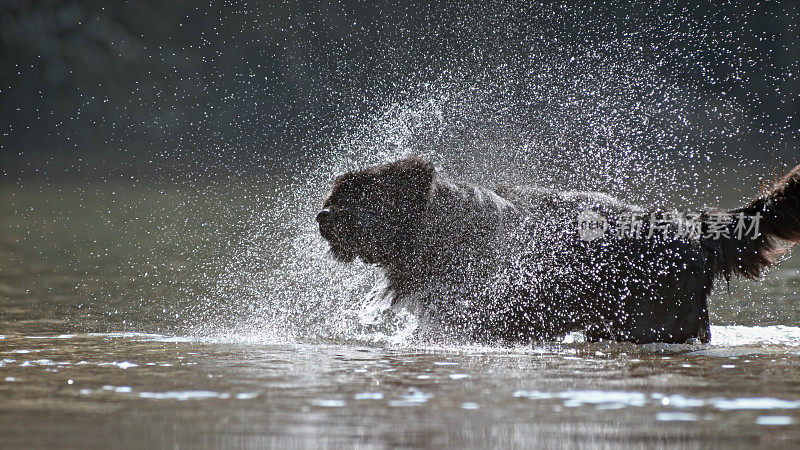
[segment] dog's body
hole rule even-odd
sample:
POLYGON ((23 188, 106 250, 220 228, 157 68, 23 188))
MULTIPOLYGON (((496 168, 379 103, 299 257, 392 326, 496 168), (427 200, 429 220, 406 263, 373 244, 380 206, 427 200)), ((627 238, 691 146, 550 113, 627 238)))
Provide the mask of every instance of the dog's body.
MULTIPOLYGON (((741 224, 731 219, 722 226, 729 236, 712 239, 683 233, 692 224, 688 216, 676 216, 667 221, 663 212, 647 213, 603 194, 553 191, 534 187, 491 190, 451 180, 421 159, 409 158, 339 177, 318 218, 322 235, 328 240, 335 256, 346 262, 358 257, 383 269, 387 280, 384 291, 376 293, 396 305, 410 307, 453 334, 484 342, 524 342, 540 339, 552 339, 572 331, 584 331, 589 339, 607 338, 637 342, 684 342, 696 338, 706 343, 710 337, 706 299, 716 277, 737 274, 755 278, 772 263, 778 239, 791 243, 800 242, 800 167, 795 169, 771 192, 746 207, 730 212, 746 218, 741 224), (578 216, 589 212, 608 221, 608 229, 587 240, 579 226, 578 216), (736 237, 740 225, 760 225, 760 234, 736 237), (630 227, 628 216, 642 217, 640 228, 630 227), (612 235, 612 230, 628 226, 631 235, 612 235)), ((703 233, 713 226, 707 213, 698 218, 703 233)))

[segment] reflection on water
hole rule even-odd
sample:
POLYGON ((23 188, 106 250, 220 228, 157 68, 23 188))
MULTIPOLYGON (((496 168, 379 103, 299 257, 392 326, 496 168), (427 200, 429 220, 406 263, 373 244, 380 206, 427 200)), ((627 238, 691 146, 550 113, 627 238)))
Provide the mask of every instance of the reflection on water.
MULTIPOLYGON (((511 348, 410 344, 400 333, 376 342, 357 334, 345 339, 311 333, 292 335, 261 327, 236 328, 236 319, 264 311, 210 299, 197 277, 179 278, 182 273, 202 274, 213 281, 221 268, 194 263, 221 249, 208 241, 234 238, 209 232, 203 218, 194 214, 196 230, 167 243, 158 232, 187 214, 172 207, 180 192, 109 188, 85 192, 75 188, 2 186, 0 243, 0 447, 72 447, 395 446, 577 445, 603 447, 684 446, 697 447, 800 446, 800 325, 798 258, 788 260, 759 284, 733 281, 729 292, 720 288, 712 300, 712 345, 582 343, 579 335, 548 345, 511 348), (225 333, 201 333, 191 326, 217 317, 225 333), (153 275, 168 265, 172 279, 153 275), (114 209, 118 204, 135 205, 135 209, 114 209), (206 232, 209 240, 195 240, 206 232)), ((240 201, 242 211, 264 202, 235 187, 208 204, 240 201)), ((320 314, 306 298, 296 300, 296 309, 274 317, 318 319, 320 314)), ((247 287, 248 279, 220 278, 228 284, 247 287)), ((325 293, 323 283, 309 290, 309 298, 325 293)))
MULTIPOLYGON (((247 445, 404 445, 421 446, 458 443, 468 446, 523 443, 604 445, 711 445, 736 447, 757 444, 800 445, 800 353, 797 340, 790 345, 762 345, 762 328, 735 327, 738 345, 661 345, 639 346, 624 343, 556 344, 533 348, 496 348, 488 347, 388 348, 354 345, 310 344, 275 345, 138 333, 103 333, 60 335, 4 335, 0 341, 0 426, 12 446, 60 445, 68 423, 79 423, 85 433, 70 435, 74 445, 167 446, 174 444, 212 446, 247 445)), ((730 330, 716 327, 722 336, 730 330)))

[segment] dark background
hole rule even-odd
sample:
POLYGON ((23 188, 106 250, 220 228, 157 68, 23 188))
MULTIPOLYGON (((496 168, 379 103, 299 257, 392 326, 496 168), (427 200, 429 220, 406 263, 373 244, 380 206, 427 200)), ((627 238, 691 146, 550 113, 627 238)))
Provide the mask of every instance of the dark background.
POLYGON ((0 170, 6 180, 31 177, 141 177, 197 171, 213 174, 260 172, 288 166, 318 152, 342 132, 352 114, 366 114, 390 101, 400 101, 428 79, 433 80, 446 70, 467 80, 484 67, 515 67, 535 49, 538 56, 566 51, 576 42, 593 45, 643 29, 649 30, 640 39, 657 55, 658 69, 666 79, 689 86, 703 97, 725 97, 746 113, 747 127, 731 143, 741 157, 764 158, 764 148, 795 149, 800 127, 800 1, 702 2, 702 6, 687 6, 680 2, 478 2, 467 4, 347 1, 330 3, 115 0, 3 0, 0 4, 0 170))

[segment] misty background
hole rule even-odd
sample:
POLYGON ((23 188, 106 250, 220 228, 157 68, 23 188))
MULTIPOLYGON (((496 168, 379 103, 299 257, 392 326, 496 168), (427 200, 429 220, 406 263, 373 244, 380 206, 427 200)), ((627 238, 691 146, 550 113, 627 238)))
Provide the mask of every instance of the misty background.
MULTIPOLYGON (((445 77, 476 83, 478 92, 486 78, 525 76, 533 56, 567 58, 577 42, 603 52, 603 42, 643 43, 637 57, 670 82, 691 87, 691 96, 704 99, 689 118, 703 130, 717 130, 725 120, 726 138, 707 142, 709 154, 734 156, 714 159, 713 164, 739 165, 741 161, 761 161, 775 169, 796 163, 800 118, 800 6, 795 1, 704 3, 700 6, 683 6, 681 2, 478 2, 455 5, 444 2, 232 2, 85 0, 44 1, 6 0, 0 3, 0 169, 5 180, 34 177, 74 177, 90 179, 121 175, 142 178, 190 172, 212 175, 259 173, 290 168, 330 146, 355 118, 411 97, 427 84, 445 77)), ((533 121, 545 106, 528 101, 512 111, 520 122, 533 121)), ((526 95, 518 85, 507 93, 510 98, 526 95)), ((627 54, 611 48, 609 56, 627 54)), ((555 72, 555 82, 566 77, 555 72)))

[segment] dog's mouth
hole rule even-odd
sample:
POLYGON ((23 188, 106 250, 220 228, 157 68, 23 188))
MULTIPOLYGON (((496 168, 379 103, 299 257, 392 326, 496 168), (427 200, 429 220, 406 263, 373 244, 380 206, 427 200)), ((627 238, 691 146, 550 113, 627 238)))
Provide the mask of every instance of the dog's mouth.
POLYGON ((377 230, 384 233, 388 232, 394 222, 381 220, 377 214, 363 211, 356 212, 342 208, 325 208, 316 217, 322 237, 329 242, 331 252, 335 259, 342 262, 351 262, 357 257, 369 264, 379 264, 387 259, 386 245, 372 234, 377 230))
POLYGON ((347 231, 343 225, 343 221, 341 215, 343 211, 336 211, 326 208, 319 212, 316 217, 319 227, 319 231, 322 236, 329 244, 332 255, 338 260, 344 262, 352 262, 357 255, 352 249, 352 245, 347 245, 347 231))
POLYGON ((334 258, 338 261, 348 263, 352 262, 356 257, 355 253, 343 246, 334 242, 329 241, 330 251, 334 258))

